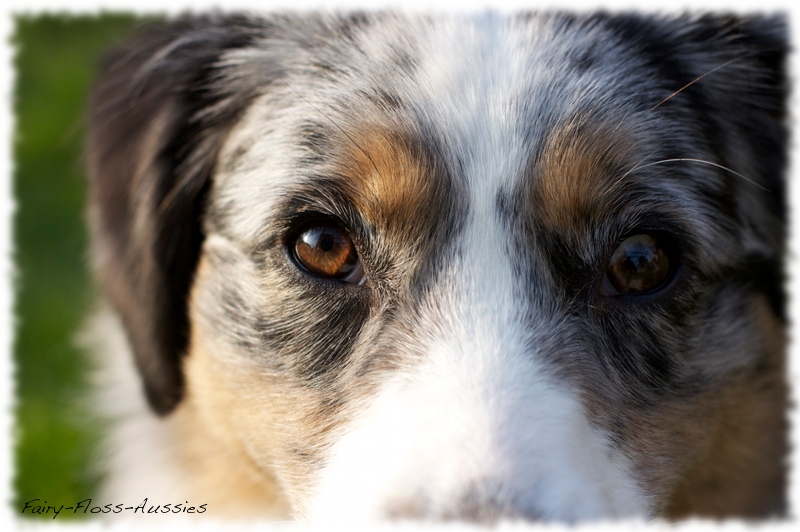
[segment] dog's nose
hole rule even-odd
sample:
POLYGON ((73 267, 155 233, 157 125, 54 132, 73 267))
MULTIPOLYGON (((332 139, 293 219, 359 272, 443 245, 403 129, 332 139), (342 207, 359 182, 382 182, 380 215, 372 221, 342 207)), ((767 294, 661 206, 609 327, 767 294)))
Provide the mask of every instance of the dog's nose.
POLYGON ((389 518, 400 520, 418 520, 465 521, 490 525, 505 519, 541 520, 541 514, 514 501, 503 488, 501 484, 490 480, 474 482, 459 495, 453 497, 438 495, 422 491, 413 496, 391 502, 387 506, 386 513, 389 518))

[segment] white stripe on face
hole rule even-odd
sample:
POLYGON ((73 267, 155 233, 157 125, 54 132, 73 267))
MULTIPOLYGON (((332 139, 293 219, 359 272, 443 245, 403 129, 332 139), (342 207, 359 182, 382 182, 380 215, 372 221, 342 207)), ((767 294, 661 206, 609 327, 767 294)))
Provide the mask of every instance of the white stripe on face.
POLYGON ((512 240, 496 212, 496 197, 519 179, 527 157, 511 121, 503 119, 513 108, 515 65, 502 64, 498 57, 515 57, 507 48, 514 45, 498 25, 505 23, 488 17, 480 27, 464 29, 463 24, 437 33, 421 75, 429 100, 422 111, 440 125, 448 147, 463 164, 462 178, 470 193, 469 217, 459 240, 457 257, 446 267, 407 330, 413 332, 397 343, 404 352, 397 356, 412 363, 394 373, 373 400, 369 399, 333 445, 305 515, 314 520, 358 521, 393 516, 462 517, 512 516, 564 520, 580 520, 649 514, 649 501, 637 486, 625 458, 613 450, 604 434, 589 423, 578 395, 546 372, 538 361, 536 349, 547 343, 543 334, 557 326, 547 314, 531 307, 518 287, 508 250, 512 240), (531 331, 529 315, 542 314, 531 331), (456 54, 452 43, 464 44, 456 54))
MULTIPOLYGON (((397 373, 333 447, 309 511, 311 519, 376 519, 392 513, 401 516, 454 517, 496 512, 542 519, 574 520, 647 514, 649 505, 631 477, 626 460, 611 449, 602 433, 591 427, 576 395, 547 375, 536 359, 534 334, 524 330, 509 302, 514 300, 506 282, 488 282, 468 269, 460 282, 449 276, 448 298, 437 298, 437 307, 423 310, 413 337, 405 338, 405 349, 423 360, 419 365, 397 373)), ((507 266, 497 272, 496 279, 507 277, 507 266)))

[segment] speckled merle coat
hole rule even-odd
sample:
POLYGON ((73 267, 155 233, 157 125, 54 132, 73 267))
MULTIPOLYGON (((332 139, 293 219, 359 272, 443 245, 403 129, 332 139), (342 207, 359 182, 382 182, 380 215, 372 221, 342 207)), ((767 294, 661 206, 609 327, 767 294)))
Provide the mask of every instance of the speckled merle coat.
MULTIPOLYGON (((99 281, 126 337, 107 356, 135 359, 149 405, 132 403, 109 442, 115 450, 106 497, 114 503, 141 496, 207 503, 207 515, 263 515, 352 521, 383 518, 580 520, 634 516, 769 516, 784 512, 786 385, 784 371, 785 80, 786 26, 780 17, 585 15, 553 13, 411 16, 389 13, 206 16, 183 18, 147 29, 111 54, 91 97, 89 147, 94 262, 99 281)), ((112 402, 123 402, 121 385, 112 389, 112 402)))

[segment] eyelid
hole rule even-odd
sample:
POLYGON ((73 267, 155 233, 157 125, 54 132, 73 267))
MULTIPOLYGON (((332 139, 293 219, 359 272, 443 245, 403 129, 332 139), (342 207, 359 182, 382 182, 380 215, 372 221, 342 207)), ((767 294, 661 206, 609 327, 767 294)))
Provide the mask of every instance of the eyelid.
POLYGON ((366 281, 366 277, 363 266, 363 262, 361 260, 359 254, 359 259, 358 266, 345 278, 340 280, 341 281, 358 286, 364 285, 366 281), (355 279, 360 279, 356 282, 354 282, 355 279))

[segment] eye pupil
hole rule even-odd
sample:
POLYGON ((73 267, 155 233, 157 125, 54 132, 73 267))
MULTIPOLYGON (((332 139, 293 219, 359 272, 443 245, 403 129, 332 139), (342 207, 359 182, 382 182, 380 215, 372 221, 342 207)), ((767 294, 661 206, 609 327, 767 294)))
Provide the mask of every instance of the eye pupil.
POLYGON ((329 235, 323 235, 319 241, 319 246, 324 252, 328 252, 332 250, 334 246, 334 239, 329 235))
POLYGON ((307 228, 296 238, 291 246, 293 258, 302 269, 317 277, 328 279, 337 279, 358 283, 361 279, 350 279, 360 268, 360 261, 356 252, 354 244, 345 230, 335 225, 316 225, 307 228))
POLYGON ((668 279, 671 269, 670 261, 668 255, 653 236, 646 234, 640 234, 629 237, 622 241, 612 255, 607 272, 607 278, 614 290, 621 294, 642 294, 654 291, 661 287, 668 279))

